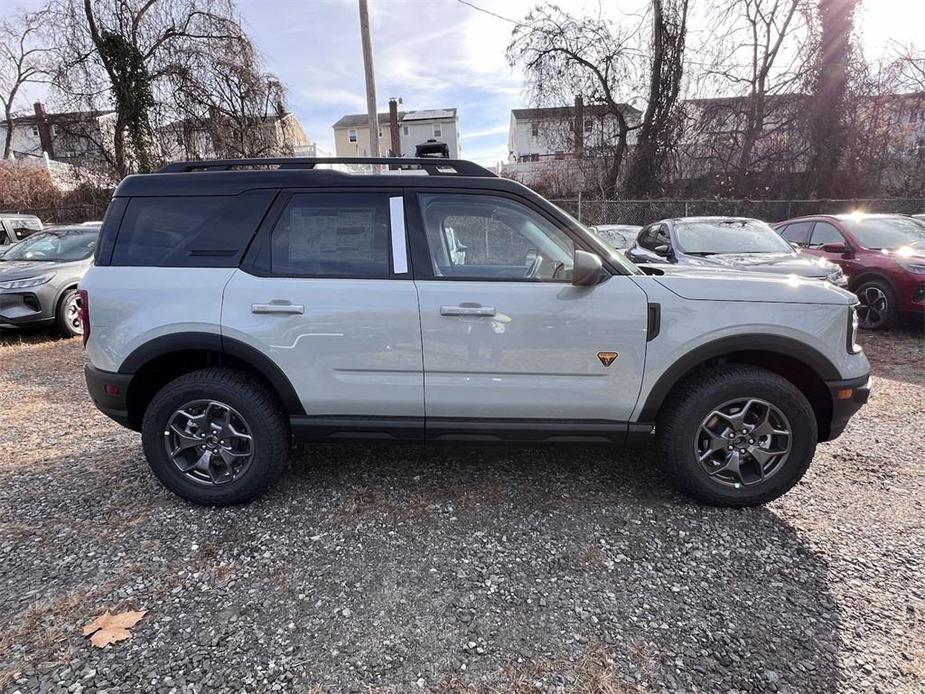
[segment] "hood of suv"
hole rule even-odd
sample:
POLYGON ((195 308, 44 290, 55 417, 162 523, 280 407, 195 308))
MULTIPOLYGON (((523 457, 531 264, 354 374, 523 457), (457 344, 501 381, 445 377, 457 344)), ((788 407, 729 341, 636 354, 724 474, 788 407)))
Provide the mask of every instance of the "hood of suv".
POLYGON ((674 293, 686 299, 701 300, 850 305, 858 301, 854 295, 827 282, 820 282, 815 279, 774 273, 733 271, 719 267, 672 266, 658 265, 643 268, 646 273, 653 275, 655 280, 674 293))
POLYGON ((756 272, 765 272, 789 275, 793 274, 805 277, 824 278, 836 269, 835 265, 824 259, 811 259, 788 253, 750 253, 746 254, 718 254, 701 257, 685 257, 685 264, 696 266, 714 266, 756 272))
POLYGON ((0 260, 0 281, 23 279, 50 272, 60 272, 89 266, 92 259, 64 262, 44 261, 4 261, 0 260))

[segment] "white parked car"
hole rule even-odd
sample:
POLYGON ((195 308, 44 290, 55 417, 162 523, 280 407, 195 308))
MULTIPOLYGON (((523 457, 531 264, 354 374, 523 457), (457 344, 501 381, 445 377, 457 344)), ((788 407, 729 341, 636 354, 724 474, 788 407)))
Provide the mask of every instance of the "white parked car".
POLYGON ((81 283, 88 389, 97 406, 115 420, 140 432, 148 462, 160 481, 182 497, 205 505, 245 502, 261 494, 281 473, 292 439, 559 442, 660 445, 670 476, 683 491, 707 503, 736 506, 760 504, 783 494, 803 476, 818 442, 834 439, 869 396, 869 363, 855 341, 857 298, 831 284, 782 276, 666 266, 643 272, 559 209, 523 186, 468 162, 441 159, 345 160, 284 159, 175 163, 154 174, 128 177, 119 185, 104 221, 94 264, 81 283), (315 169, 316 162, 378 163, 390 169, 370 176, 315 169))

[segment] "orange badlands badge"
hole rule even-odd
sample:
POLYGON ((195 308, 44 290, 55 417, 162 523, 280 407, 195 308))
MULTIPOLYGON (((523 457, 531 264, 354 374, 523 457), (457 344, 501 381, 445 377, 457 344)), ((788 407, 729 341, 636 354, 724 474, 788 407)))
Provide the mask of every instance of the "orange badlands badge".
POLYGON ((597 356, 603 365, 605 367, 609 367, 619 355, 617 352, 598 352, 597 356))

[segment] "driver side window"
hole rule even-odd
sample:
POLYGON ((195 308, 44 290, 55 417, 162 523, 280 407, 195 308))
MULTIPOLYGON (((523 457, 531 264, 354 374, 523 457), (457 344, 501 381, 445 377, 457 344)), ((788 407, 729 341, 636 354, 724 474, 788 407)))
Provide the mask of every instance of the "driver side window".
POLYGON ((571 238, 540 215, 521 203, 506 198, 486 195, 422 193, 419 198, 434 275, 439 279, 461 279, 507 281, 568 282, 571 278, 575 246, 571 238))

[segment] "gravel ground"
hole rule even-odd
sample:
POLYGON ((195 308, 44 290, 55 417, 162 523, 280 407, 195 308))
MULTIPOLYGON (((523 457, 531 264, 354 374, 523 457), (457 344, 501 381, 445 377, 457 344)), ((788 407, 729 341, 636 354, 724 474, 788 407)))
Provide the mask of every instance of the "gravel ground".
POLYGON ((144 463, 139 438, 96 413, 84 392, 80 343, 38 336, 0 340, 0 691, 145 692, 267 691, 602 692, 688 691, 925 691, 925 342, 916 331, 864 336, 875 374, 873 399, 839 440, 821 446, 805 480, 786 497, 764 508, 734 511, 695 505, 666 487, 656 460, 648 453, 615 455, 599 450, 317 446, 302 450, 280 484, 262 500, 243 508, 205 509, 186 504, 159 487, 144 463), (106 610, 149 610, 127 641, 99 651, 81 636, 79 628, 106 610))

